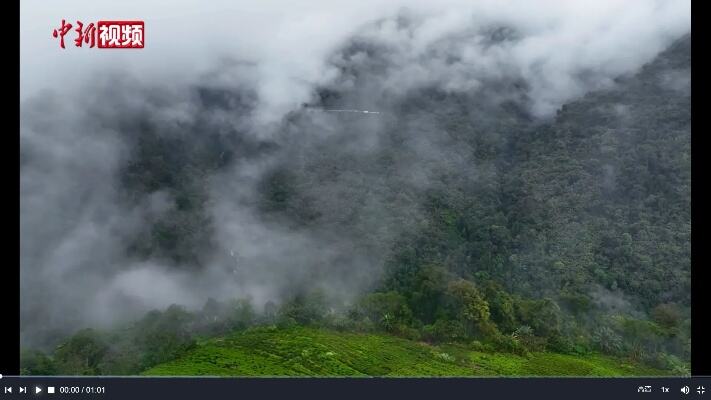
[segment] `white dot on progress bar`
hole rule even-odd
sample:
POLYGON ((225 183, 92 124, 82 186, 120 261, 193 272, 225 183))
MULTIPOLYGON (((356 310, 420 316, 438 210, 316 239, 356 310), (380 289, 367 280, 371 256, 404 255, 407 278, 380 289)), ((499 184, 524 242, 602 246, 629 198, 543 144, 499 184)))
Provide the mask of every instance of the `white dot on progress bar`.
POLYGON ((51 393, 55 393, 55 388, 50 386, 50 387, 47 388, 47 392, 51 394, 51 393))

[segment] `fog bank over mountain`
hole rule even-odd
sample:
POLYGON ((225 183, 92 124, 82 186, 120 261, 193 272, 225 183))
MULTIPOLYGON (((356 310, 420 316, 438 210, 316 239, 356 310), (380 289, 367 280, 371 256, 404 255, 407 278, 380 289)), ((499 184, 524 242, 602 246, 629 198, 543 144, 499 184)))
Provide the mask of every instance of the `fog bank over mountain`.
MULTIPOLYGON (((472 210, 472 200, 496 218, 510 218, 514 210, 538 210, 498 200, 507 183, 542 203, 558 189, 508 182, 528 173, 525 147, 571 113, 559 115, 563 104, 574 104, 587 93, 613 93, 646 71, 641 66, 651 62, 658 67, 652 87, 683 103, 688 98, 689 66, 667 62, 688 55, 689 1, 605 1, 588 4, 551 1, 471 2, 449 0, 425 5, 406 2, 308 2, 212 3, 204 8, 190 2, 110 5, 77 1, 44 7, 22 2, 21 81, 21 261, 22 333, 25 343, 49 344, 57 332, 66 333, 84 326, 107 326, 174 303, 200 308, 208 298, 250 297, 258 309, 267 301, 281 301, 305 289, 321 288, 336 310, 381 283, 387 267, 406 242, 433 226, 432 203, 443 193, 452 206, 472 210), (63 18, 88 20, 133 18, 146 20, 146 50, 120 52, 70 47, 62 51, 49 33, 63 18), (376 113, 332 113, 334 109, 370 110, 376 113), (655 58, 674 43, 677 54, 655 58)), ((598 99, 604 119, 616 114, 615 122, 604 129, 635 132, 644 117, 636 103, 598 99)), ((615 200, 627 165, 611 158, 591 180, 615 200)), ((451 268, 478 268, 474 260, 486 251, 421 248, 438 256, 451 268)), ((539 249, 522 235, 506 253, 506 260, 538 259, 539 249)), ((615 284, 615 290, 589 288, 600 304, 629 304, 615 284)), ((567 225, 555 234, 592 235, 588 226, 567 225)), ((514 263, 507 273, 525 275, 538 268, 534 263, 514 263)), ((545 292, 546 284, 534 280, 513 290, 545 292)), ((608 146, 634 146, 612 134, 608 146)), ((586 135, 584 115, 572 122, 586 135)))

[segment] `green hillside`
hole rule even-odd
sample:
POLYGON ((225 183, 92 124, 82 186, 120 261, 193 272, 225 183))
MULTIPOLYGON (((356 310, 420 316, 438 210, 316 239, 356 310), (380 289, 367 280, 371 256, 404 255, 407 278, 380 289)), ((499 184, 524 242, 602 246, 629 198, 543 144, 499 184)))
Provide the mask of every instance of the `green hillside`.
POLYGON ((373 334, 343 333, 334 331, 299 327, 290 329, 260 328, 198 343, 197 347, 178 359, 144 371, 142 375, 183 376, 434 376, 490 376, 494 375, 539 376, 641 376, 668 375, 668 372, 631 363, 623 359, 600 355, 576 356, 541 352, 533 353, 527 357, 504 353, 490 353, 474 350, 474 346, 452 345, 435 346, 385 335, 373 334))

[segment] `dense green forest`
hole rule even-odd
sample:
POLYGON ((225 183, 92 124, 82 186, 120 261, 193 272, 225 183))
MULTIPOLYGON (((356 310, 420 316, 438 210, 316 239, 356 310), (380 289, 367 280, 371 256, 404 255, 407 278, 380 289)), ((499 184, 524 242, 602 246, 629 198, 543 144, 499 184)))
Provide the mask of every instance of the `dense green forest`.
MULTIPOLYGON (((282 298, 260 304, 249 298, 211 299, 198 311, 176 305, 149 313, 136 322, 109 329, 82 329, 49 350, 23 349, 22 374, 92 374, 107 375, 156 374, 321 375, 554 375, 568 372, 581 375, 689 375, 690 346, 690 84, 690 37, 686 35, 633 75, 619 77, 610 87, 595 90, 562 106, 553 119, 543 121, 525 113, 525 83, 501 82, 522 97, 494 103, 481 101, 474 95, 425 88, 388 103, 376 152, 352 152, 341 136, 313 144, 293 144, 302 156, 284 158, 259 179, 258 194, 260 216, 298 231, 309 230, 343 238, 383 267, 352 301, 339 301, 311 275, 290 285, 282 298), (278 339, 283 346, 304 335, 355 354, 359 345, 374 353, 390 354, 409 369, 379 369, 356 357, 336 360, 283 350, 278 357, 297 360, 278 367, 210 367, 210 348, 234 342, 234 363, 248 363, 248 352, 278 339), (422 152, 414 137, 438 144, 422 152), (203 366, 191 369, 186 359, 203 366)), ((130 203, 146 193, 164 189, 173 193, 178 205, 125 245, 134 258, 164 258, 189 270, 207 263, 214 244, 204 177, 234 162, 280 152, 280 145, 236 135, 205 134, 188 143, 181 136, 163 137, 140 119, 123 122, 137 151, 122 172, 123 201, 130 203)), ((198 94, 209 107, 228 108, 250 103, 249 97, 200 88, 198 94)), ((282 130, 285 137, 314 126, 308 108, 292 113, 282 130)), ((317 107, 338 107, 359 96, 324 86, 317 107)), ((350 131, 363 122, 346 115, 340 128, 350 131)), ((354 268, 346 262, 331 268, 354 268)))

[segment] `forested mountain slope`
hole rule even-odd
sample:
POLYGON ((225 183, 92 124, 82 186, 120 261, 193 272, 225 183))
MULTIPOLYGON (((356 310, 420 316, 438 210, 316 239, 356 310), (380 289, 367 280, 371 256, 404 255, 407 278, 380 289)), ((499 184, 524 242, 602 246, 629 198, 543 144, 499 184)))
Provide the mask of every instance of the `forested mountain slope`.
MULTIPOLYGON (((191 96, 198 110, 192 120, 170 124, 139 110, 134 117, 115 121, 128 141, 128 162, 121 168, 118 193, 124 205, 142 204, 160 191, 176 201, 167 213, 146 216, 141 234, 124 237, 125 250, 133 260, 163 259, 193 274, 219 264, 237 282, 234 297, 242 297, 247 288, 270 283, 280 295, 269 302, 209 302, 201 312, 152 314, 122 333, 123 341, 106 340, 103 334, 84 336, 53 353, 56 371, 111 373, 110 358, 123 351, 137 354, 122 371, 133 373, 177 357, 192 347, 195 335, 215 335, 256 325, 316 325, 356 332, 379 332, 430 343, 469 343, 474 340, 490 345, 490 350, 515 353, 550 351, 581 356, 602 352, 683 374, 690 357, 690 38, 687 34, 636 73, 621 77, 562 106, 553 118, 544 119, 528 114, 527 81, 510 77, 488 82, 476 94, 424 87, 399 96, 371 95, 384 69, 386 50, 358 40, 343 51, 341 69, 355 83, 322 87, 315 102, 291 113, 268 138, 248 134, 250 127, 223 123, 222 113, 249 113, 255 100, 250 92, 197 88, 191 96), (221 227, 217 210, 247 210, 237 226, 221 227), (158 354, 145 359, 147 344, 159 337, 173 337, 158 354), (241 259, 234 268, 234 254, 224 254, 225 243, 241 243, 241 259), (376 109, 380 114, 328 113, 332 109, 376 109), (94 366, 75 367, 87 348, 89 342, 94 366)), ((36 372, 42 358, 34 352, 25 367, 28 373, 36 372)), ((150 100, 157 109, 170 99, 156 94, 150 100)))

